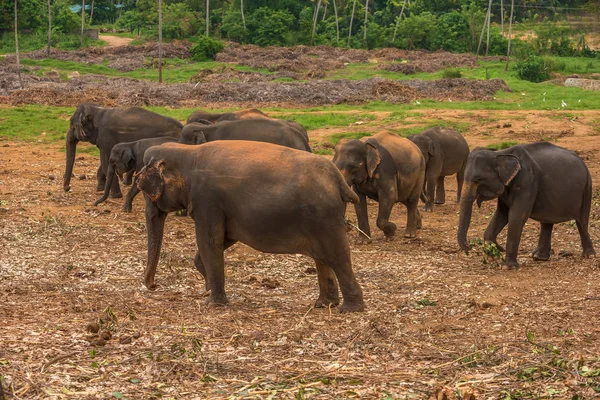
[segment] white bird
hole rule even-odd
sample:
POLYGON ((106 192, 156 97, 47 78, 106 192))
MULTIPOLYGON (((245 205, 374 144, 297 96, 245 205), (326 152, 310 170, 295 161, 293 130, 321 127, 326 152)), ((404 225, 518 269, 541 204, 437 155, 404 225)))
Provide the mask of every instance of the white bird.
POLYGON ((544 96, 543 100, 545 103, 546 100, 544 96))
POLYGON ((546 94, 546 92, 544 92, 543 95, 544 97, 546 94))
POLYGON ((417 100, 415 100, 415 103, 418 105, 422 104, 417 100))
POLYGON ((567 106, 567 104, 568 103, 564 102, 564 100, 561 100, 561 105, 563 108, 567 106))
POLYGON ((579 99, 578 102, 579 104, 581 101, 581 99, 579 99))

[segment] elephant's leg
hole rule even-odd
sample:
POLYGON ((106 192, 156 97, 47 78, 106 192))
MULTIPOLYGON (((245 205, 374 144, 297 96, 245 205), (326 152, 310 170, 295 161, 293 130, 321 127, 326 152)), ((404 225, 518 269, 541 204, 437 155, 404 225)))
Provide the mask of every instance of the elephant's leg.
POLYGON ((592 256, 596 254, 591 241, 588 230, 588 217, 585 217, 582 221, 576 220, 576 223, 581 240, 582 248, 583 249, 582 254, 583 257, 587 257, 592 256))
POLYGON ((497 246, 500 251, 504 251, 504 248, 497 243, 497 237, 500 232, 504 229, 508 222, 508 207, 502 203, 498 202, 497 208, 489 224, 484 233, 484 241, 493 243, 497 246))
POLYGON ((102 166, 101 164, 98 168, 97 173, 97 191, 104 191, 105 186, 106 182, 106 176, 104 170, 103 171, 102 166))
POLYGON ((354 205, 357 218, 358 222, 358 226, 360 230, 357 237, 357 241, 360 242, 371 241, 371 234, 368 219, 367 204, 367 200, 366 195, 362 193, 356 192, 359 198, 359 203, 354 205))
POLYGON ((412 238, 417 236, 417 230, 422 228, 422 222, 420 213, 418 209, 418 199, 410 199, 405 203, 407 210, 407 223, 406 230, 404 236, 408 238, 412 238))
MULTIPOLYGON (((205 290, 208 291, 210 290, 206 273, 206 270, 201 256, 200 251, 197 251, 195 256, 194 263, 195 267, 205 280, 205 290)), ((228 240, 227 239, 224 243, 224 249, 231 247, 234 243, 235 245, 236 241, 228 240)))
POLYGON ((319 297, 315 303, 315 308, 319 308, 339 305, 339 295, 337 279, 335 273, 331 267, 316 260, 315 260, 318 278, 319 288, 319 297))
POLYGON ((435 204, 444 204, 445 202, 445 192, 444 181, 445 177, 443 176, 439 176, 437 180, 436 191, 435 196, 435 204))
POLYGON ((132 210, 132 202, 135 197, 140 191, 137 186, 138 185, 132 185, 126 196, 124 206, 123 204, 122 210, 125 212, 131 212, 132 210))
POLYGON ((132 185, 133 177, 135 171, 133 168, 126 173, 122 182, 123 184, 128 185, 132 185))
POLYGON ((532 256, 535 261, 545 261, 550 258, 551 246, 551 236, 553 228, 553 223, 540 223, 540 232, 537 249, 533 252, 532 256))
POLYGON ((517 258, 521 235, 524 226, 530 214, 530 207, 526 209, 523 207, 513 206, 508 215, 508 226, 506 250, 506 260, 504 263, 509 269, 516 268, 519 266, 517 258))
MULTIPOLYGON (((382 230, 386 238, 388 239, 392 238, 395 234, 397 228, 396 224, 389 221, 389 220, 393 206, 395 203, 386 196, 379 196, 379 203, 377 221, 377 227, 382 230)), ((407 233, 409 229, 409 227, 407 223, 407 233)), ((414 228, 416 234, 416 225, 414 228)), ((409 224, 411 218, 409 216, 409 224)))
POLYGON ((224 218, 216 222, 214 217, 209 220, 200 222, 196 220, 196 238, 198 250, 196 260, 201 260, 202 266, 195 265, 201 274, 203 268, 206 282, 205 288, 211 292, 205 303, 209 304, 214 304, 223 305, 228 303, 224 285, 225 276, 224 269, 224 218), (201 227, 207 227, 205 230, 201 227))
MULTIPOLYGON (((121 198, 123 197, 120 189, 118 175, 115 180, 113 176, 112 185, 110 191, 110 198, 121 198)), ((107 174, 109 164, 110 150, 104 152, 101 147, 100 152, 101 166, 104 173, 107 174)))
POLYGON ((318 272, 320 292, 320 296, 315 306, 318 306, 323 300, 327 300, 331 304, 339 303, 337 292, 336 277, 343 297, 343 302, 339 309, 340 312, 356 312, 364 310, 364 304, 362 290, 356 279, 352 268, 349 245, 343 225, 332 229, 321 230, 312 234, 311 247, 310 252, 315 260, 318 272))

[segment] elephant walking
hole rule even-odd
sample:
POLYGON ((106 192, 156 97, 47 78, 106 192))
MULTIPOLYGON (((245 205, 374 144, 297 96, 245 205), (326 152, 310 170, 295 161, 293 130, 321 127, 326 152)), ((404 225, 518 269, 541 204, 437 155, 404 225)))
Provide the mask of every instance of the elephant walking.
MULTIPOLYGON (((100 159, 101 163, 97 173, 97 191, 104 191, 111 150, 115 144, 123 142, 132 142, 140 139, 163 136, 179 137, 183 125, 176 120, 138 107, 124 108, 105 108, 86 103, 79 105, 70 119, 70 126, 66 139, 66 167, 63 179, 63 186, 65 191, 69 191, 71 177, 75 160, 76 146, 79 141, 86 141, 96 145, 100 151, 100 159)), ((118 180, 113 180, 111 191, 111 197, 120 198, 122 196, 118 180)))
POLYGON ((377 219, 377 225, 384 233, 387 238, 394 236, 396 229, 396 225, 389 221, 393 205, 399 202, 404 204, 407 208, 407 225, 405 233, 405 237, 415 237, 417 232, 421 227, 421 218, 418 208, 418 203, 425 177, 425 161, 418 147, 410 141, 387 131, 383 131, 371 137, 364 137, 359 140, 353 140, 341 139, 336 146, 333 161, 345 178, 348 185, 351 185, 359 197, 360 201, 355 207, 359 226, 359 241, 370 236, 370 228, 368 220, 366 197, 370 198, 379 202, 379 209, 377 219))
POLYGON ((146 220, 148 236, 148 260, 145 272, 145 286, 152 290, 155 286, 154 279, 162 242, 165 220, 168 212, 186 208, 195 223, 198 252, 195 258, 196 268, 203 276, 210 293, 207 303, 224 304, 228 302, 224 287, 224 250, 239 241, 260 251, 275 253, 296 253, 308 255, 315 260, 319 284, 320 294, 315 306, 326 307, 339 304, 338 282, 344 299, 340 312, 360 311, 364 309, 362 291, 355 278, 352 268, 344 214, 347 202, 358 203, 358 197, 345 182, 341 174, 329 160, 313 154, 272 144, 247 141, 229 140, 212 142, 195 146, 169 143, 149 148, 144 155, 145 166, 137 176, 137 185, 146 198, 146 220))
POLYGON ((433 204, 445 204, 445 195, 444 180, 446 176, 452 175, 456 174, 457 184, 457 202, 460 201, 461 193, 464 177, 464 173, 469 153, 469 147, 463 136, 457 131, 443 127, 437 126, 426 130, 417 135, 409 135, 407 138, 412 141, 418 146, 422 153, 426 162, 425 183, 424 191, 425 195, 424 211, 433 211, 433 204))
POLYGON ((530 144, 514 146, 501 151, 494 151, 487 149, 476 149, 470 154, 466 168, 458 231, 458 243, 463 250, 469 249, 467 235, 472 213, 472 205, 475 200, 479 206, 484 201, 497 199, 497 208, 484 234, 484 240, 497 244, 497 235, 508 225, 505 265, 509 268, 518 267, 517 256, 522 230, 529 217, 540 222, 540 234, 537 248, 533 253, 533 259, 540 261, 548 260, 551 253, 551 235, 554 224, 574 219, 581 239, 582 255, 587 256, 595 254, 588 230, 592 193, 592 180, 587 167, 582 159, 573 152, 547 142, 538 142, 530 144))

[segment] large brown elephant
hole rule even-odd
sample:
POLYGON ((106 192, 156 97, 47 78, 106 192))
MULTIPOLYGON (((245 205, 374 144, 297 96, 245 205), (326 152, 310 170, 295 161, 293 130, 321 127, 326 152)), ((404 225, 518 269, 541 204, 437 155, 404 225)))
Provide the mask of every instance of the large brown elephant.
MULTIPOLYGON (((84 103, 79 105, 70 120, 70 125, 66 139, 66 167, 63 179, 64 191, 70 191, 70 182, 74 164, 77 142, 86 141, 96 145, 100 151, 100 159, 101 163, 97 173, 97 191, 103 191, 105 186, 110 154, 114 145, 118 143, 136 141, 140 139, 164 136, 179 137, 183 126, 179 121, 138 107, 124 108, 104 108, 88 103, 84 103)), ((114 179, 111 189, 111 197, 120 198, 122 196, 118 181, 114 179)))
POLYGON ((518 267, 517 256, 521 234, 526 221, 530 218, 540 222, 540 233, 538 245, 532 256, 535 260, 544 261, 549 259, 551 252, 551 237, 554 224, 574 219, 580 235, 583 257, 595 254, 589 234, 588 227, 592 195, 592 182, 590 174, 583 160, 575 153, 547 142, 538 142, 530 144, 514 146, 500 151, 479 148, 471 152, 466 168, 458 231, 458 243, 462 249, 468 250, 467 233, 471 219, 473 202, 477 202, 478 206, 484 201, 497 199, 497 208, 484 234, 484 240, 497 244, 497 235, 508 225, 505 265, 509 268, 518 267))
POLYGON ((148 236, 148 260, 145 272, 145 286, 152 290, 155 286, 154 279, 159 258, 166 216, 170 212, 186 208, 195 222, 198 251, 195 260, 196 269, 203 275, 210 294, 207 303, 224 304, 228 302, 224 288, 224 250, 239 241, 260 251, 275 253, 295 253, 308 255, 315 260, 320 291, 316 306, 323 307, 339 304, 338 282, 344 299, 340 312, 360 311, 364 309, 362 291, 355 278, 352 268, 344 214, 347 202, 358 202, 358 198, 345 182, 341 174, 329 160, 310 153, 268 143, 231 140, 211 142, 195 146, 169 143, 149 148, 144 155, 145 166, 137 177, 138 188, 143 192, 146 200, 146 220, 148 236))
POLYGON ((418 208, 418 203, 422 190, 425 174, 425 161, 418 147, 409 140, 387 131, 383 131, 371 137, 364 137, 359 140, 353 140, 341 139, 336 146, 333 161, 345 178, 347 183, 353 187, 359 197, 360 201, 355 207, 360 230, 359 234, 359 240, 363 240, 366 236, 370 237, 370 228, 368 220, 366 197, 379 202, 377 225, 384 233, 387 238, 394 236, 396 229, 396 225, 389 221, 393 205, 399 202, 407 206, 407 223, 405 237, 415 237, 418 230, 421 226, 421 218, 418 208))

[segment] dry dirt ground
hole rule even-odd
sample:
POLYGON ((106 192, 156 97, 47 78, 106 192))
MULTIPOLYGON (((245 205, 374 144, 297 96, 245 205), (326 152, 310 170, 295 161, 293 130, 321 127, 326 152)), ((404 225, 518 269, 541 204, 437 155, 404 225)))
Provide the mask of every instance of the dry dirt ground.
MULTIPOLYGON (((599 260, 580 258, 580 240, 573 222, 555 226, 551 261, 534 263, 529 255, 537 243, 537 224, 532 221, 524 229, 519 256, 522 268, 506 272, 492 261, 484 264, 481 249, 462 254, 456 245, 457 204, 455 179, 447 179, 447 203, 423 215, 423 228, 415 240, 399 236, 388 242, 375 227, 376 203, 368 203, 374 238, 372 244, 354 244, 355 232, 349 233, 354 271, 364 291, 366 312, 340 315, 336 309, 312 309, 318 289, 313 261, 304 256, 263 254, 238 243, 226 252, 226 283, 230 304, 224 307, 206 307, 202 279, 193 266, 195 247, 193 222, 188 218, 168 216, 157 281, 161 286, 154 292, 142 289, 141 276, 146 260, 146 236, 142 197, 135 199, 133 214, 121 213, 122 200, 111 200, 94 208, 97 158, 79 152, 71 192, 63 193, 61 180, 65 155, 59 145, 47 146, 0 140, 0 371, 8 398, 178 398, 314 398, 507 399, 530 398, 592 399, 600 396, 599 260), (100 339, 85 329, 91 324, 99 324, 108 340, 100 339)), ((545 137, 579 152, 589 167, 595 182, 590 231, 596 246, 600 249, 599 138, 591 127, 599 112, 571 114, 556 112, 424 111, 423 119, 438 117, 443 120, 479 122, 464 134, 472 147, 509 140, 528 141, 545 137)), ((469 238, 481 237, 495 205, 490 202, 475 210, 469 238)), ((375 119, 359 127, 373 132, 387 126, 382 112, 375 119)), ((405 209, 398 204, 391 215, 402 233, 406 217, 405 209)), ((314 144, 335 130, 309 131, 314 144)), ((419 117, 413 117, 402 124, 418 123, 419 117)), ((353 209, 348 210, 348 219, 355 221, 353 209)))

